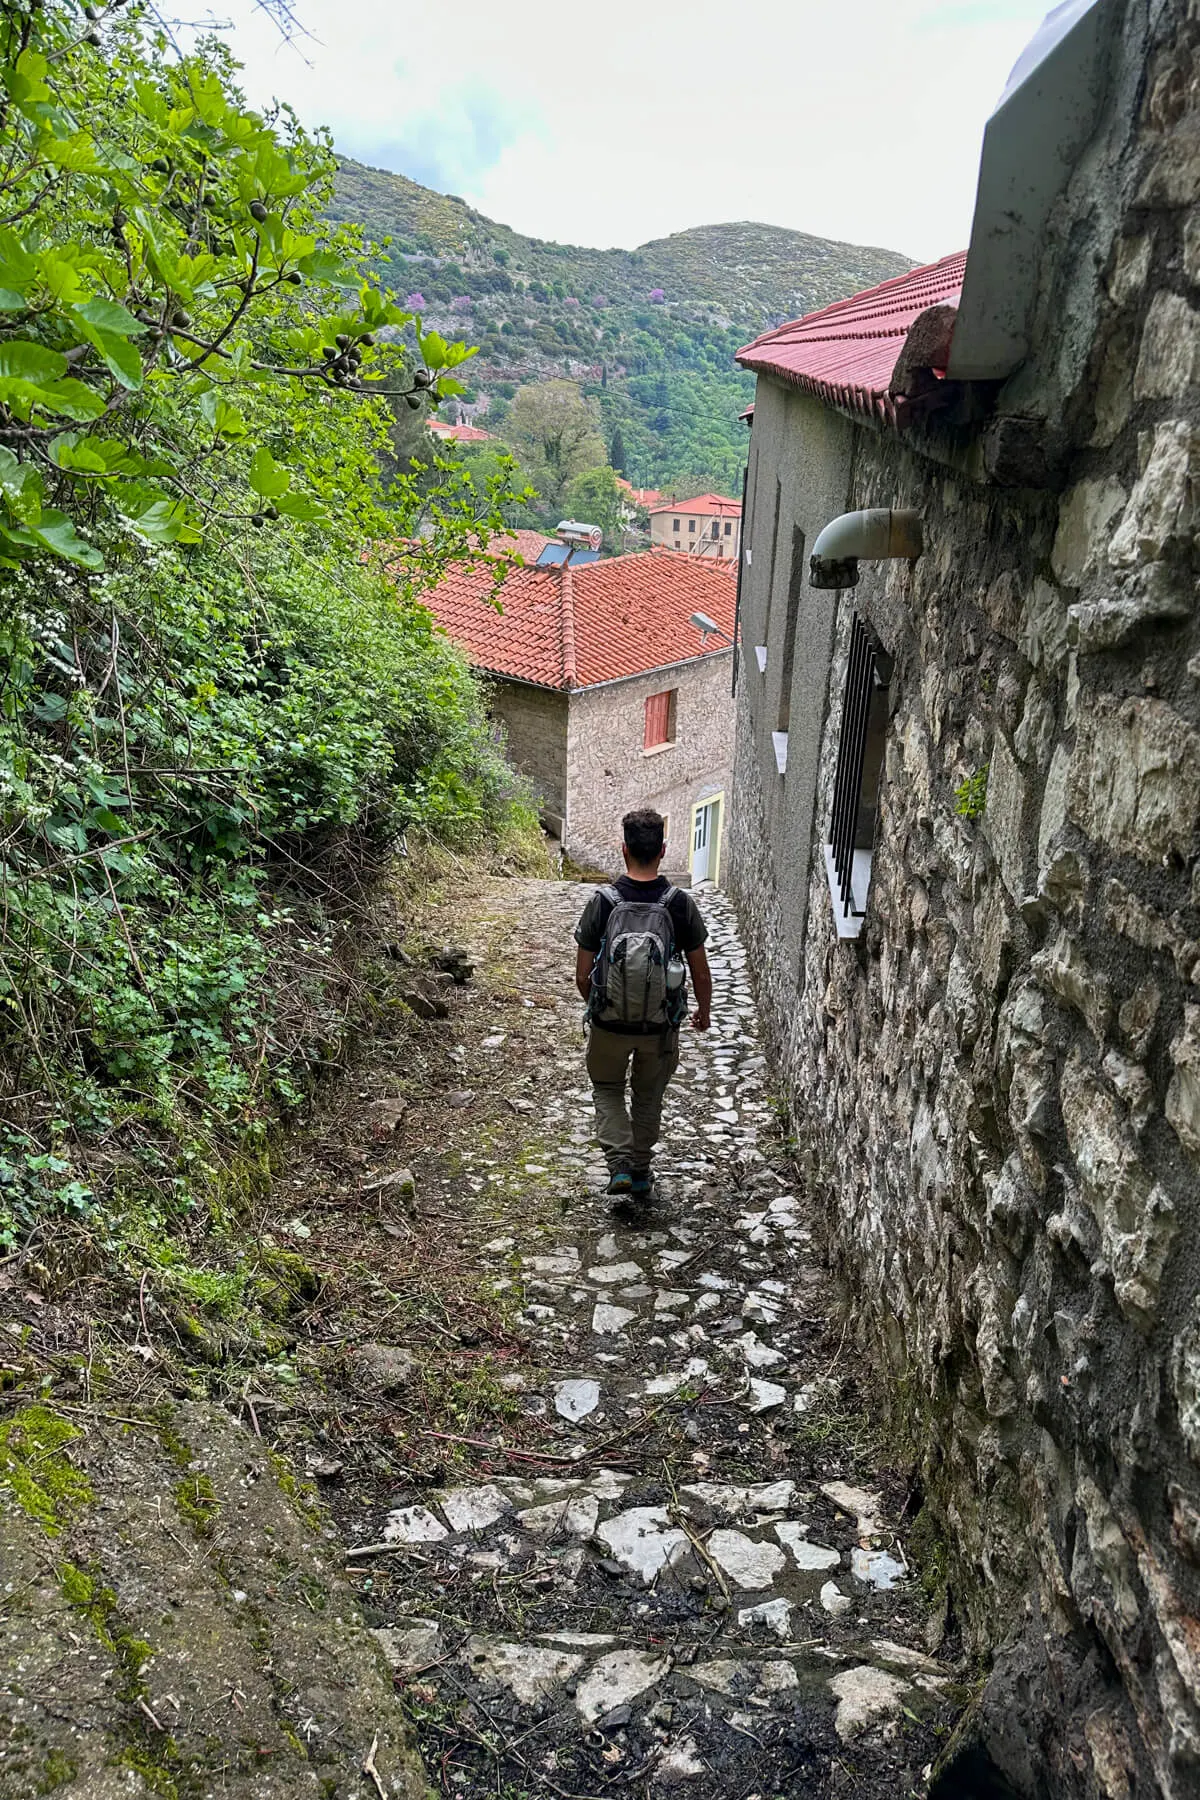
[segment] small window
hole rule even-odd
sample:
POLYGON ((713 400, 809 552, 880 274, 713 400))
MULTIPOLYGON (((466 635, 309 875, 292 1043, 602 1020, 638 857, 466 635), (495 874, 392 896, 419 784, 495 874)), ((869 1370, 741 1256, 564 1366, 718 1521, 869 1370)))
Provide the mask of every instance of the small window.
POLYGON ((696 530, 696 522, 694 518, 688 520, 688 526, 689 534, 694 534, 696 530))
POLYGON ((680 520, 677 518, 673 518, 672 525, 673 530, 676 534, 680 532, 680 520))
POLYGON ((732 525, 731 521, 726 521, 724 525, 724 535, 727 537, 732 534, 732 525))
POLYGON ((853 618, 845 682, 829 841, 824 850, 838 937, 857 937, 865 914, 884 754, 891 661, 868 624, 857 613, 853 618))
POLYGON ((644 731, 644 750, 648 751, 674 743, 675 738, 677 690, 668 690, 647 697, 645 704, 644 731))
POLYGON ((711 537, 716 540, 720 535, 720 522, 713 520, 711 528, 711 537))

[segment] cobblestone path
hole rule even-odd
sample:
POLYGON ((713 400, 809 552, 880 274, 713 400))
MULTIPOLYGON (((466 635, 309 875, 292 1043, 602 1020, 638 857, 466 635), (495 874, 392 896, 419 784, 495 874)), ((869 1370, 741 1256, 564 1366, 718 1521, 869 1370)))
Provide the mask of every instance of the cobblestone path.
POLYGON ((874 1467, 852 1380, 826 1315, 827 1285, 777 1128, 745 964, 729 904, 718 892, 701 893, 716 987, 712 1031, 686 1034, 680 1071, 668 1094, 658 1202, 639 1220, 613 1217, 593 1136, 573 973, 572 927, 586 892, 571 884, 496 883, 470 932, 478 969, 471 999, 439 1027, 465 1092, 503 1105, 527 1129, 519 1161, 504 1157, 466 1100, 426 1145, 407 1151, 426 1218, 445 1208, 523 1345, 498 1378, 523 1429, 464 1432, 468 1462, 433 1485, 387 1483, 346 1524, 351 1563, 417 1725, 431 1781, 446 1795, 652 1795, 675 1788, 700 1797, 919 1793, 958 1699, 951 1671, 926 1654, 924 1596, 910 1569, 896 1515, 904 1485, 874 1467), (510 1024, 498 1031, 490 1007, 499 992, 510 1024))

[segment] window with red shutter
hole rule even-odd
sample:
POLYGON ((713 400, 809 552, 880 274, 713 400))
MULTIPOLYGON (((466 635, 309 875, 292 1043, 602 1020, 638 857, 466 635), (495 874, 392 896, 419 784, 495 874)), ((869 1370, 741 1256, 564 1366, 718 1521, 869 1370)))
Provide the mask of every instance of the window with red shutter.
POLYGON ((645 703, 644 749, 648 750, 674 742, 675 712, 675 689, 648 696, 645 703))

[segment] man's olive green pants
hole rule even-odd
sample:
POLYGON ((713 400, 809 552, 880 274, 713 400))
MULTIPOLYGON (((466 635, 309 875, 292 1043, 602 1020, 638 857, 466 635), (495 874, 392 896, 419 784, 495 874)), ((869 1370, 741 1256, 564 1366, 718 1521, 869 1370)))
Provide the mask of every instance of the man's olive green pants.
POLYGON ((592 1025, 589 1029, 586 1065, 593 1089, 598 1140, 612 1174, 625 1170, 636 1177, 648 1172, 660 1128, 665 1089, 680 1060, 678 1030, 644 1036, 621 1034, 592 1025), (627 1109, 626 1092, 627 1080, 630 1088, 630 1103, 627 1109))

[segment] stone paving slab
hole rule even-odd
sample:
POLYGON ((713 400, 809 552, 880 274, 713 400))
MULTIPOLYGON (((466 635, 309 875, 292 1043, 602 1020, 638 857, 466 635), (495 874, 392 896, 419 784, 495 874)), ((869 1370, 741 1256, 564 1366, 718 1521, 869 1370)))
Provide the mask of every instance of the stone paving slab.
MULTIPOLYGON (((537 1181, 562 1181, 564 1212, 557 1231, 523 1230, 518 1216, 489 1244, 545 1380, 522 1393, 523 1407, 555 1430, 556 1473, 511 1468, 405 1495, 360 1526, 362 1541, 395 1545, 403 1575, 388 1556, 392 1617, 380 1631, 382 1648, 429 1718, 427 1761, 440 1745, 443 1791, 468 1795, 499 1792, 596 1795, 599 1781, 696 1795, 920 1793, 950 1673, 927 1656, 918 1637, 923 1604, 885 1495, 842 1450, 816 1472, 795 1467, 796 1424, 841 1405, 826 1317, 827 1285, 794 1176, 782 1158, 743 951, 725 897, 702 891, 715 985, 712 1032, 685 1034, 680 1072, 668 1092, 657 1200, 646 1214, 614 1214, 603 1194, 604 1167, 593 1147, 576 1006, 564 981, 582 889, 525 882, 509 904, 523 908, 528 954, 509 974, 532 998, 556 983, 546 1027, 561 1047, 536 1096, 537 1181), (653 1458, 644 1451, 657 1419, 672 1426, 653 1458), (846 1785, 844 1750, 854 1745, 854 1785, 846 1785)), ((466 1190, 482 1195, 505 1179, 464 1140, 466 1190)))

